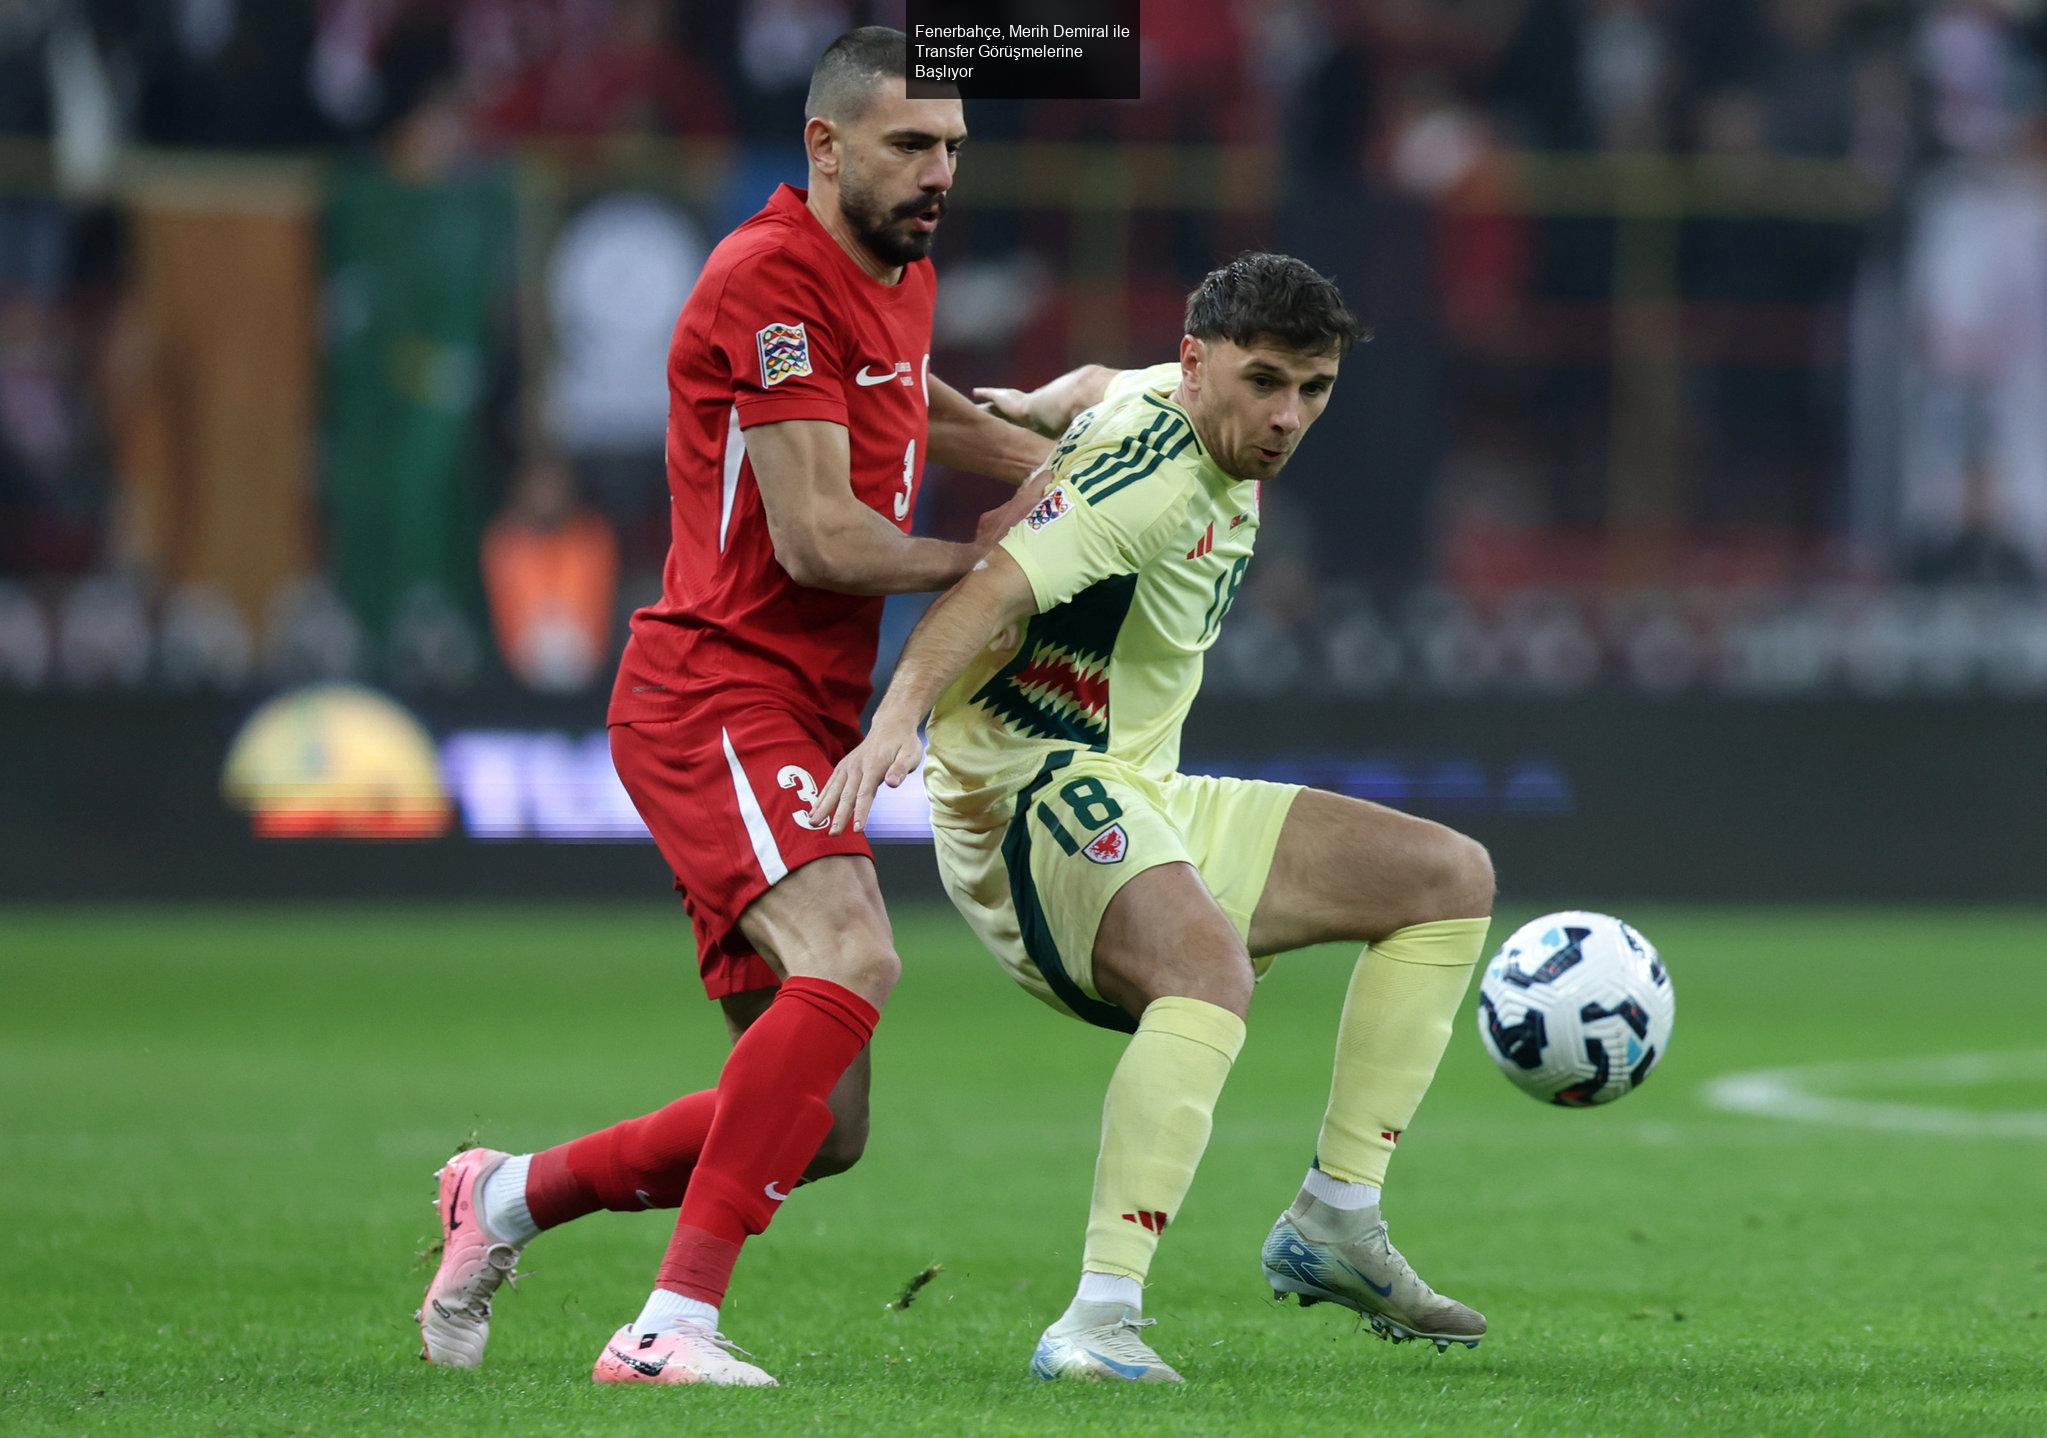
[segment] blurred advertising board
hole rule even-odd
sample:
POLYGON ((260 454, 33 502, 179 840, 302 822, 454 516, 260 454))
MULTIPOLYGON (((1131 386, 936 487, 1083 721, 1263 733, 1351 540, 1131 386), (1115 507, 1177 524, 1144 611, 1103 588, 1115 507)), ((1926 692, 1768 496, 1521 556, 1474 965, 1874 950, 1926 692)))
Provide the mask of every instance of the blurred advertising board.
MULTIPOLYGON (((1442 820, 1487 843, 1506 896, 1597 905, 1628 900, 2037 902, 2047 898, 2047 769, 2038 763, 2039 705, 2001 700, 1660 700, 1597 695, 1568 699, 1409 699, 1351 703, 1224 701, 1199 705, 1187 733, 1187 769, 1309 783, 1442 820)), ((612 772, 595 702, 506 696, 404 704, 351 687, 309 706, 303 690, 259 704, 223 697, 12 696, 0 709, 5 778, 0 814, 0 899, 656 897, 666 872, 612 772), (323 800, 311 780, 324 774, 339 783, 323 800), (272 769, 251 765, 251 746, 267 750, 272 769)), ((875 830, 886 885, 901 895, 938 893, 921 792, 913 781, 884 796, 875 830)))

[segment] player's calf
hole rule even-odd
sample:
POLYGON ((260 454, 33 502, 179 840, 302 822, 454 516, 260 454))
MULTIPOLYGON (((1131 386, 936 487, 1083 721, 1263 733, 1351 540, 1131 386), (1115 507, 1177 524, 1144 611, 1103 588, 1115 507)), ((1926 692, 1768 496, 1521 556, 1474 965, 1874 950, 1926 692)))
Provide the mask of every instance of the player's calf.
POLYGON ((1240 938, 1190 865, 1173 863, 1146 870, 1123 885, 1111 900, 1097 931, 1092 970, 1101 996, 1137 1014, 1138 1023, 1107 1089, 1080 1287, 1067 1313, 1044 1333, 1032 1359, 1031 1371, 1040 1378, 1153 1382, 1180 1378, 1142 1339, 1142 1286, 1161 1236, 1184 1201, 1211 1132, 1214 1106, 1242 1044, 1253 975, 1240 938))
POLYGON ((856 1119, 837 1113, 835 1108, 835 1123, 803 1174, 805 1184, 844 1173, 856 1165, 863 1155, 869 1132, 867 1117, 864 1110, 856 1119))
MULTIPOLYGON (((806 1184, 850 1171, 863 1156, 870 1130, 870 1100, 871 1063, 864 1049, 841 1077, 826 1100, 833 1120, 831 1129, 802 1176, 806 1184)), ((728 995, 721 1000, 727 1023, 735 1041, 769 1010, 777 990, 763 989, 728 995)))

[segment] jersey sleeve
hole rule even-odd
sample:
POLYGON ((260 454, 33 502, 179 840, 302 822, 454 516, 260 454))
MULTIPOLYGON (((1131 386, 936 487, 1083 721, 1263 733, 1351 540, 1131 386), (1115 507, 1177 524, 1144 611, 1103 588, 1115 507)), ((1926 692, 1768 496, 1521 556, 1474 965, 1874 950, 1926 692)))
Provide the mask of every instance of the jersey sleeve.
POLYGON ((834 297, 827 283, 802 260, 782 250, 766 250, 730 279, 720 301, 716 330, 729 375, 740 427, 787 420, 822 420, 847 425, 843 385, 843 351, 834 297))
POLYGON ((1136 572, 1159 551, 1186 504, 1186 492, 1177 470, 1167 467, 1161 472, 1138 474, 1153 451, 1139 450, 1140 462, 1115 465, 1111 450, 1089 445, 1054 462, 1054 481, 1033 511, 1009 531, 999 544, 1022 568, 1030 582, 1038 611, 1045 613, 1100 580, 1136 572), (1093 497, 1079 488, 1086 483, 1093 497))

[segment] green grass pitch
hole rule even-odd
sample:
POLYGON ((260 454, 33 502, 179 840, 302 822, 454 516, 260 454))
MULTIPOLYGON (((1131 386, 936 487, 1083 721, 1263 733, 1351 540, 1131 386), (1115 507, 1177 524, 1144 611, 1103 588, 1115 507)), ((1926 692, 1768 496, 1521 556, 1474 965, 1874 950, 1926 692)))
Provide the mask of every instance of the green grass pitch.
MULTIPOLYGON (((679 911, 642 907, 0 910, 0 1429, 7 1432, 1432 1433, 2047 1433, 2047 1073, 2041 913, 1629 910, 1670 961, 1679 997, 1674 1051, 1643 1091, 1604 1111, 1553 1112, 1513 1092, 1484 1059, 1466 1008, 1439 1080, 1396 1160, 1386 1201, 1395 1239, 1433 1282, 1487 1312, 1492 1331, 1477 1352, 1382 1344, 1340 1310, 1274 1307, 1258 1276, 1257 1247, 1310 1157, 1348 955, 1331 949, 1285 958, 1262 988, 1201 1176, 1163 1247, 1148 1300, 1157 1344, 1189 1377, 1184 1387, 1137 1390, 1033 1384, 1024 1371, 1037 1331, 1062 1308, 1074 1277, 1103 1087, 1121 1041, 1057 1017, 1012 988, 948 912, 898 909, 907 976, 878 1036, 875 1139, 861 1168, 800 1194, 743 1260, 724 1325, 786 1385, 778 1391, 598 1390, 586 1376, 604 1338, 638 1309, 666 1235, 665 1215, 599 1215, 535 1243, 519 1288, 501 1298, 488 1364, 467 1374, 422 1365, 411 1315, 429 1268, 431 1169, 466 1134, 509 1149, 543 1145, 713 1081, 726 1046, 697 986, 679 911), (1705 1090, 1727 1073, 1862 1062, 1860 1099, 1961 1114, 1933 1133, 1791 1121, 1714 1109, 1705 1090), (1957 1053, 2016 1055, 1991 1083, 1886 1081, 1891 1063, 1957 1053), (885 1305, 930 1263, 944 1268, 907 1311, 885 1305)), ((1536 910, 1503 910, 1495 938, 1536 910)))

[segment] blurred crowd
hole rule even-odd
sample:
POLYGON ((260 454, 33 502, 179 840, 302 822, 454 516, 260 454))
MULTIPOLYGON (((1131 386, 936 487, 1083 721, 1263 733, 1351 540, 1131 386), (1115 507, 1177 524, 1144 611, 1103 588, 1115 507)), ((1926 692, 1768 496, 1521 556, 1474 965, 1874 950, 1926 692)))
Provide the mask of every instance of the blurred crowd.
MULTIPOLYGON (((1279 493, 1239 619, 1247 655, 1291 655, 1302 686, 1661 685, 2047 688, 2031 625, 2047 559, 2047 57, 2047 5, 2007 0, 1145 0, 1143 102, 973 106, 976 139, 1251 149, 1270 161, 1244 199, 1127 217, 1118 277, 1127 352, 1082 352, 1090 292, 1071 280, 1076 229, 1108 223, 1057 182, 1029 206, 977 214, 971 183, 947 228, 936 368, 962 382, 1036 382, 1072 362, 1155 360, 1188 284, 1242 246, 1290 248, 1335 275, 1376 336, 1279 493), (1948 632, 1974 634, 1967 665, 1939 667, 1948 632)), ((850 24, 903 21, 900 0, 0 0, 0 684, 220 684, 353 674, 450 691, 508 677, 534 690, 602 685, 626 613, 649 596, 665 540, 662 361, 671 320, 710 244, 799 166, 800 105, 815 54, 850 24), (648 182, 646 155, 726 155, 719 191, 648 182), (206 166, 266 162, 254 190, 206 166)), ((919 524, 956 533, 993 495, 936 479, 919 524)))
MULTIPOLYGON (((1452 100, 1476 106, 1520 144, 1549 149, 1767 151, 1897 163, 1910 143, 1912 87, 1925 82, 1943 143, 1978 147, 2006 122, 2014 82, 2000 47, 2031 51, 2042 39, 2042 15, 2030 0, 1167 0, 1144 0, 1144 104, 1113 112, 1110 127, 1220 139, 1282 128, 1305 162, 1351 165, 1365 148, 1399 138, 1405 118, 1452 100)), ((638 0, 11 0, 0 8, 0 134, 55 134, 93 108, 122 138, 149 145, 269 149, 364 141, 392 119, 425 76, 453 92, 479 130, 495 138, 606 136, 624 131, 785 141, 822 45, 854 23, 903 23, 901 0, 742 0, 714 5, 638 0)), ((1002 123, 1055 132, 1102 125, 1102 114, 1039 107, 1005 114, 1002 123)))

